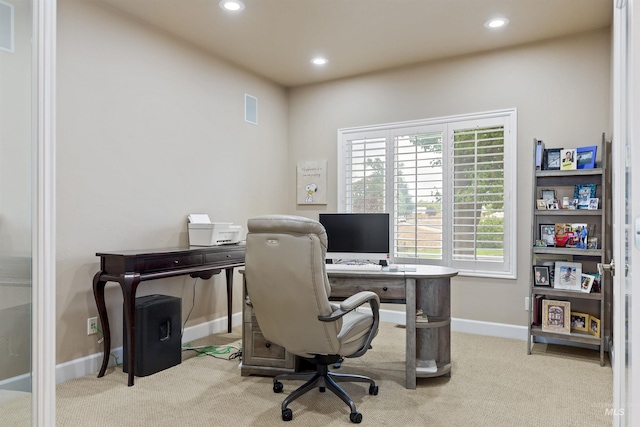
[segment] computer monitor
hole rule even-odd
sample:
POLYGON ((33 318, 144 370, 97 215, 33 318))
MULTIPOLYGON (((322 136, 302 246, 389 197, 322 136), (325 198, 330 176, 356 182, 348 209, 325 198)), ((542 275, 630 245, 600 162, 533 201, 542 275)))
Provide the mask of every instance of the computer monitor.
POLYGON ((390 255, 390 217, 388 213, 321 213, 318 220, 324 227, 327 233, 328 243, 326 258, 330 260, 338 259, 345 260, 367 260, 376 261, 385 266, 390 255))

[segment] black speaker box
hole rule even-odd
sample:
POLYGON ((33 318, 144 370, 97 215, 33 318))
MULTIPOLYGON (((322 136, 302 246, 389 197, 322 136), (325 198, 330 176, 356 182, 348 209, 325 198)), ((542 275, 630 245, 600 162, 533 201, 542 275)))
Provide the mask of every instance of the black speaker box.
MULTIPOLYGON (((135 310, 136 314, 135 375, 140 377, 150 375, 181 363, 181 298, 164 295, 149 295, 136 298, 135 310)), ((124 340, 123 349, 123 371, 128 373, 128 346, 125 321, 123 321, 124 340)))

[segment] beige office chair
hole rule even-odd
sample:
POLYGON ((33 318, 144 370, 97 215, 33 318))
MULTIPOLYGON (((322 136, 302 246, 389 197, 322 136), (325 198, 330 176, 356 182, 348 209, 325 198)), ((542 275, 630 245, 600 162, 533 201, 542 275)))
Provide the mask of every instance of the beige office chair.
POLYGON ((283 347, 288 351, 310 361, 317 366, 316 372, 284 374, 274 377, 273 392, 280 393, 283 389, 282 379, 307 380, 305 384, 294 391, 281 403, 282 419, 287 422, 293 418, 292 410, 286 406, 303 394, 315 388, 323 392, 328 388, 350 407, 350 421, 360 423, 362 418, 353 401, 337 383, 346 381, 369 382, 369 394, 377 395, 378 387, 373 380, 365 376, 341 374, 330 372, 328 367, 344 357, 358 357, 366 352, 378 330, 379 320, 379 297, 373 292, 360 292, 340 303, 329 303, 330 287, 325 268, 327 237, 323 226, 316 221, 297 216, 271 215, 249 219, 246 247, 245 274, 247 292, 260 328, 266 340, 283 347), (372 314, 354 310, 368 301, 372 314))

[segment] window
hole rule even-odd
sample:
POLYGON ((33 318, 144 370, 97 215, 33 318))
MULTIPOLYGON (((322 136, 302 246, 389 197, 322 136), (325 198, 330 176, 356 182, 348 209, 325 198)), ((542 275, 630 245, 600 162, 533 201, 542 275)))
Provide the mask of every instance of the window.
POLYGON ((392 212, 391 238, 394 263, 405 263, 445 265, 458 269, 461 274, 482 276, 514 278, 516 266, 515 246, 516 178, 516 109, 485 113, 339 130, 339 207, 343 212, 392 212))

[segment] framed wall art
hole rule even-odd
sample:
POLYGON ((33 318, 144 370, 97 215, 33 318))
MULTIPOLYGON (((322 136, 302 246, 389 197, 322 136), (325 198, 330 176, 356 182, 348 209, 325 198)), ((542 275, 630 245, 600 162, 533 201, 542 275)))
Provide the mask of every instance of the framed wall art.
POLYGON ((317 160, 315 161, 306 161, 298 162, 297 167, 297 204, 327 204, 327 160, 317 160))

